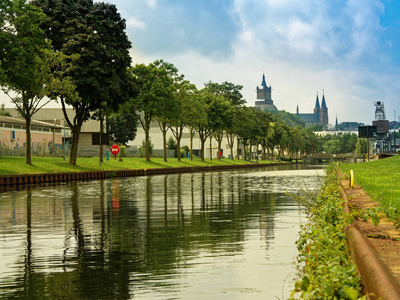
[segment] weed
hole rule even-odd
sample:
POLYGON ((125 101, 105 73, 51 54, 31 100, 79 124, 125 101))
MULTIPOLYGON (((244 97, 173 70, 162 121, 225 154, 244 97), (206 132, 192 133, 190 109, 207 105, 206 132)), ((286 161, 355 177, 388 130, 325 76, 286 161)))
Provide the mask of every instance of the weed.
POLYGON ((297 267, 302 275, 301 279, 297 281, 291 295, 291 299, 361 299, 361 280, 358 275, 356 266, 351 260, 346 240, 347 239, 345 231, 351 221, 351 216, 345 215, 342 208, 345 201, 340 196, 339 184, 337 174, 337 170, 334 165, 330 165, 327 170, 327 174, 322 188, 317 198, 312 203, 307 206, 309 222, 302 227, 298 241, 296 242, 299 253, 297 267))

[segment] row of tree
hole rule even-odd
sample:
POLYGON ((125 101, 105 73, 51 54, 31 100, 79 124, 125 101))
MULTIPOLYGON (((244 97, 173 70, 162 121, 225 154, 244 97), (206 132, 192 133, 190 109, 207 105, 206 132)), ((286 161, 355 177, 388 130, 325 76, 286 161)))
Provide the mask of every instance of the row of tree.
MULTIPOLYGON (((75 1, 57 0, 3 0, 0 5, 0 86, 15 105, 19 113, 26 121, 27 150, 26 162, 31 165, 30 140, 30 123, 34 114, 49 101, 60 101, 64 112, 65 119, 72 132, 70 163, 75 165, 81 127, 90 117, 100 121, 100 133, 105 131, 105 120, 107 116, 111 135, 116 141, 124 143, 135 137, 137 122, 141 124, 145 134, 145 158, 150 161, 150 124, 156 120, 163 134, 164 156, 166 161, 167 130, 171 130, 176 140, 179 161, 182 134, 184 129, 188 129, 191 137, 190 149, 192 153, 193 135, 198 132, 201 143, 201 159, 205 157, 205 145, 207 138, 216 139, 220 150, 223 137, 226 136, 232 154, 235 141, 238 146, 243 145, 244 158, 249 158, 251 146, 261 147, 263 159, 276 148, 297 154, 315 147, 320 151, 315 136, 310 128, 304 130, 304 122, 285 112, 274 114, 246 106, 241 94, 242 86, 228 82, 220 83, 209 82, 200 90, 181 75, 173 64, 160 60, 147 65, 139 64, 132 67, 129 52, 131 44, 125 32, 125 20, 121 18, 115 5, 87 0, 75 1), (74 118, 70 119, 65 111, 68 104, 75 112, 74 118)), ((347 147, 336 151, 351 151, 347 147)))

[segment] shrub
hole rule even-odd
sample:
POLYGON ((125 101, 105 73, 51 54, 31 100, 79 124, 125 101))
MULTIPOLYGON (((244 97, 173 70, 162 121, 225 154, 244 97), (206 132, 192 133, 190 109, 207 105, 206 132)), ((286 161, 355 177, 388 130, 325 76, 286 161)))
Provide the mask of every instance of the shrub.
POLYGON ((357 269, 350 257, 350 253, 347 245, 346 228, 351 222, 350 216, 344 214, 343 209, 343 200, 340 195, 339 185, 336 171, 332 164, 327 170, 327 175, 325 179, 323 187, 318 196, 314 201, 310 202, 303 199, 308 209, 308 216, 309 222, 302 226, 299 239, 296 243, 299 252, 298 257, 297 267, 300 271, 302 279, 295 283, 295 288, 292 292, 291 299, 357 299, 361 292, 361 280, 357 273, 357 269))

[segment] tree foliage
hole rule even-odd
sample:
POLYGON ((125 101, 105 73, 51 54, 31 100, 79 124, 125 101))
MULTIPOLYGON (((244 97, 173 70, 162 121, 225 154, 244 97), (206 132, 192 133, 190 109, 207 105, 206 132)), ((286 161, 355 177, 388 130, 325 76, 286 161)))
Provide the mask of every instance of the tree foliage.
POLYGON ((103 3, 94 3, 90 0, 74 1, 52 0, 33 0, 32 4, 42 8, 47 17, 42 26, 46 38, 52 40, 52 48, 57 51, 61 51, 68 55, 79 54, 80 58, 73 63, 73 67, 66 74, 71 77, 79 94, 80 98, 59 95, 64 111, 64 115, 73 135, 70 163, 75 165, 80 132, 83 122, 89 119, 92 113, 103 110, 107 107, 116 109, 121 102, 127 99, 129 90, 127 86, 129 81, 126 70, 131 61, 128 50, 132 46, 125 33, 125 20, 121 18, 115 5, 103 3), (71 105, 75 113, 74 119, 70 120, 65 110, 66 104, 71 105))
POLYGON ((29 4, 24 0, 9 1, 2 4, 5 11, 2 12, 0 24, 2 28, 0 39, 1 44, 0 49, 0 63, 1 67, 0 84, 3 91, 8 95, 15 106, 20 116, 25 119, 26 127, 26 163, 31 165, 31 143, 30 126, 33 115, 44 105, 50 100, 43 101, 44 97, 49 94, 54 82, 51 77, 51 62, 53 54, 49 49, 51 44, 46 40, 43 32, 39 27, 45 19, 45 16, 40 9, 29 4))
POLYGON ((109 139, 119 144, 126 145, 129 141, 133 141, 136 137, 138 121, 137 117, 132 111, 122 108, 117 112, 113 113, 107 118, 107 122, 109 137, 109 139))
POLYGON ((158 118, 166 122, 166 118, 173 113, 174 106, 170 106, 172 101, 174 100, 174 78, 177 74, 177 70, 173 65, 162 60, 156 60, 156 61, 146 66, 145 64, 138 64, 131 68, 129 71, 132 77, 131 83, 135 85, 138 91, 136 95, 130 99, 128 106, 136 115, 145 133, 145 147, 146 151, 145 156, 147 161, 150 161, 150 155, 149 148, 150 136, 149 134, 151 122, 158 118))
MULTIPOLYGON (((195 85, 191 83, 187 80, 183 80, 177 83, 177 87, 174 96, 176 100, 176 110, 174 118, 169 119, 171 130, 176 140, 177 146, 177 157, 179 162, 181 159, 181 154, 180 150, 182 137, 184 128, 188 127, 191 133, 193 133, 193 125, 192 127, 189 125, 195 123, 195 120, 202 117, 201 108, 199 108, 199 104, 194 96, 197 90, 195 85)), ((191 142, 193 137, 191 134, 191 142)))

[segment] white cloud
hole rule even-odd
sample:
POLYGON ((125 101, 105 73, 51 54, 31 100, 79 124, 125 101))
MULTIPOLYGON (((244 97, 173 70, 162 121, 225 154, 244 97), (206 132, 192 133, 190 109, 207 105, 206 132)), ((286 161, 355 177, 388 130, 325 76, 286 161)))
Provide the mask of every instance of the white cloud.
POLYGON ((377 0, 349 0, 340 2, 313 0, 306 1, 286 0, 233 0, 233 7, 226 7, 228 18, 223 19, 219 17, 224 11, 218 6, 211 23, 208 18, 200 18, 199 8, 206 11, 206 3, 184 4, 172 0, 168 1, 156 0, 136 1, 133 10, 130 0, 118 0, 123 8, 134 47, 130 52, 133 58, 133 63, 148 63, 161 58, 174 64, 186 78, 202 89, 203 83, 210 80, 216 82, 229 81, 243 86, 242 93, 249 105, 254 105, 256 85, 260 85, 262 73, 265 72, 267 83, 273 87, 272 97, 278 108, 294 113, 298 103, 301 112, 312 112, 315 102, 315 95, 317 91, 321 94, 324 88, 331 124, 335 121, 336 112, 340 121, 359 121, 371 124, 374 113, 373 102, 379 100, 384 101, 388 116, 393 116, 394 109, 400 112, 397 96, 400 92, 399 69, 390 63, 390 56, 380 51, 379 35, 382 31, 380 20, 384 8, 382 2, 377 0), (233 20, 237 26, 222 28, 223 24, 233 20), (152 22, 162 15, 164 19, 162 24, 152 22), (216 49, 220 49, 219 55, 210 55, 216 49), (230 38, 223 39, 226 30, 230 38))
POLYGON ((127 27, 132 27, 136 29, 145 29, 147 27, 145 23, 139 20, 134 17, 131 17, 127 20, 126 25, 127 23, 127 27))
POLYGON ((148 6, 149 7, 153 9, 157 6, 157 2, 159 1, 156 0, 145 0, 145 1, 148 6))

